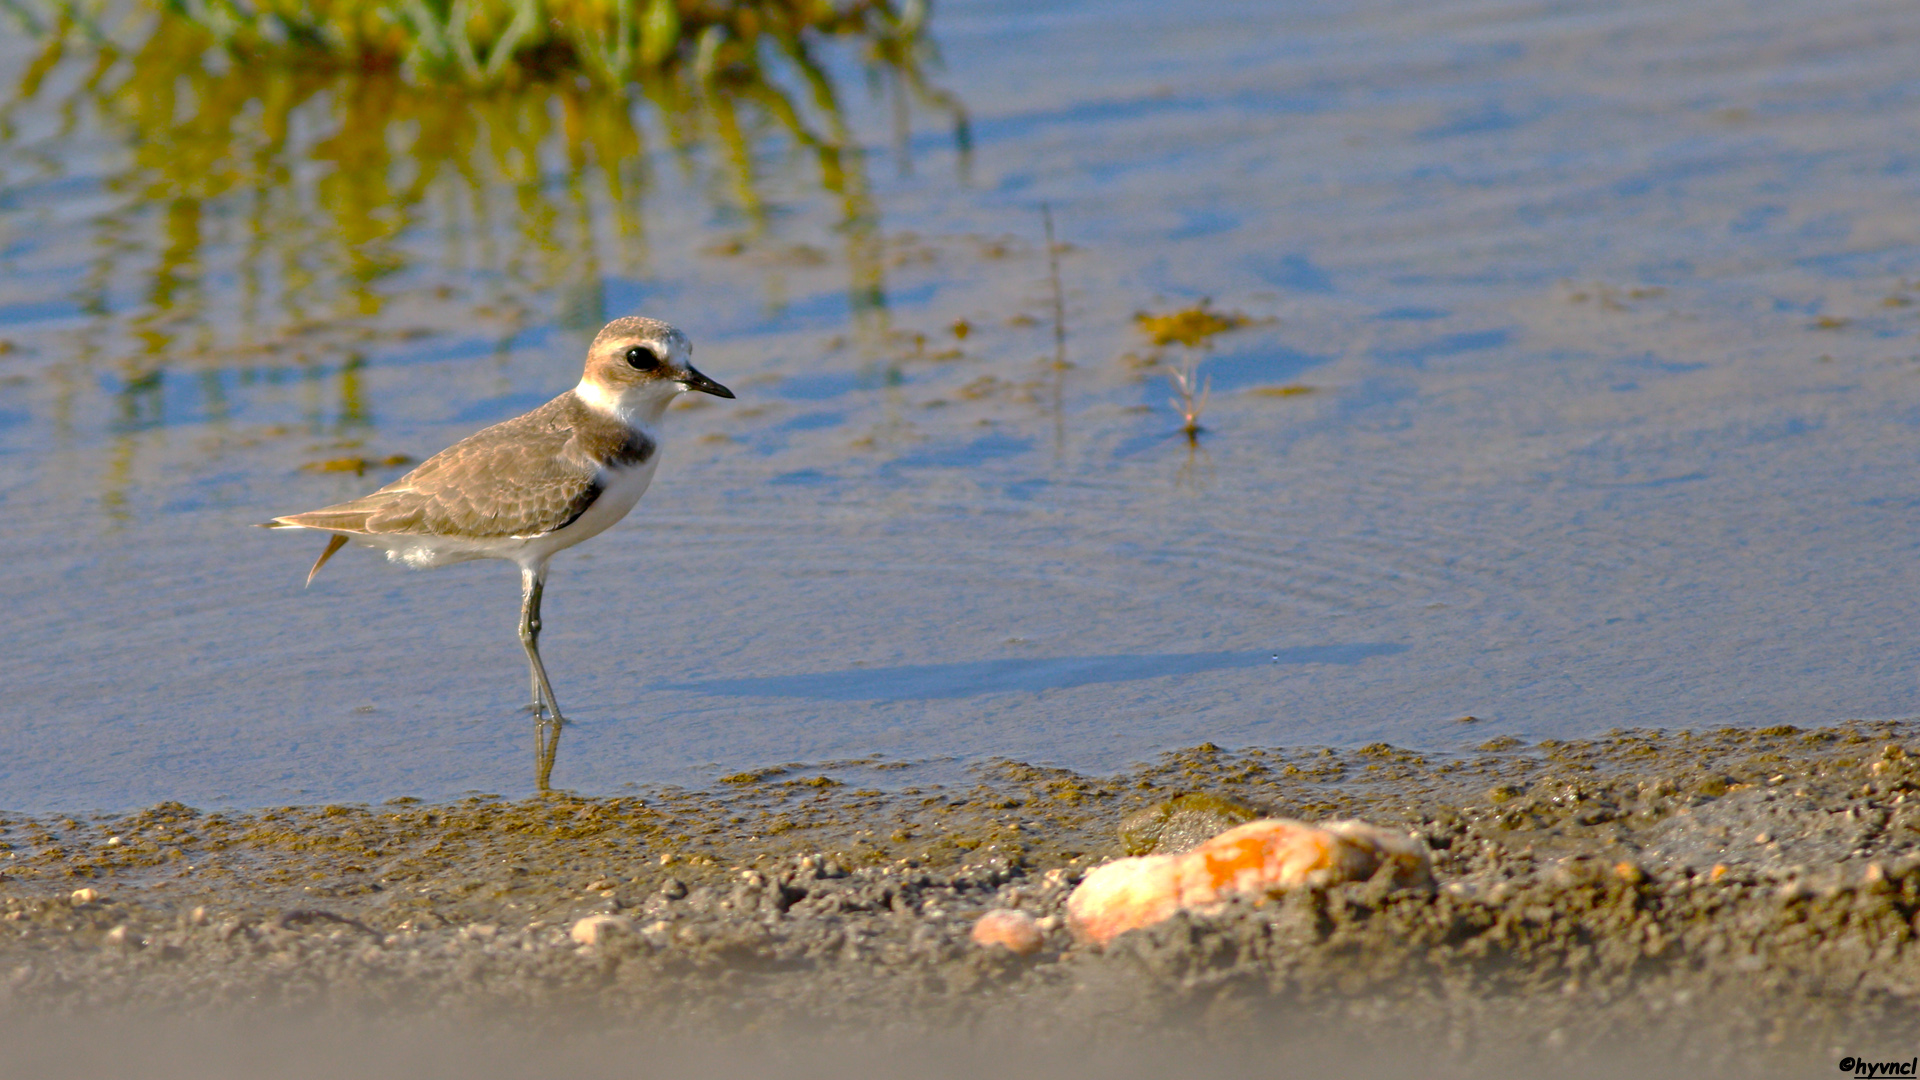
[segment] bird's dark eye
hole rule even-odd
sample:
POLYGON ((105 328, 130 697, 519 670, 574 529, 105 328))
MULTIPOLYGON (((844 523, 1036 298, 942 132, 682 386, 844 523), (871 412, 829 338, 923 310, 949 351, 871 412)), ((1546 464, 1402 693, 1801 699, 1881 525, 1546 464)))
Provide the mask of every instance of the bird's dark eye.
POLYGON ((661 362, 658 356, 648 347, 636 345, 628 349, 625 354, 626 361, 633 369, 645 371, 658 368, 661 362))

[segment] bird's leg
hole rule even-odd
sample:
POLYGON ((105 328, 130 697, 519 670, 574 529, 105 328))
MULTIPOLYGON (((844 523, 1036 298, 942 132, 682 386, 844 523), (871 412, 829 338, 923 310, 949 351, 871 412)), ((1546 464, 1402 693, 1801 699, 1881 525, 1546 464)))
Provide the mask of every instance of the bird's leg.
POLYGON ((538 651, 537 643, 541 627, 540 610, 545 574, 543 569, 523 569, 523 600, 520 624, 520 638, 529 661, 536 725, 536 787, 541 792, 548 791, 561 729, 565 725, 538 651))

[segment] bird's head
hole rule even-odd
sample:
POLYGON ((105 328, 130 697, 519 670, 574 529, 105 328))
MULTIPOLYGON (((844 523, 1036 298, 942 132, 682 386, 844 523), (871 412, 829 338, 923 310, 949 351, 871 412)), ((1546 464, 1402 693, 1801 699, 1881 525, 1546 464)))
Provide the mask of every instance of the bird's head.
POLYGON ((590 346, 583 376, 574 393, 591 408, 631 423, 653 423, 676 395, 691 390, 731 399, 735 396, 729 389, 696 370, 691 364, 692 344, 683 332, 662 321, 636 316, 617 319, 605 325, 590 346))

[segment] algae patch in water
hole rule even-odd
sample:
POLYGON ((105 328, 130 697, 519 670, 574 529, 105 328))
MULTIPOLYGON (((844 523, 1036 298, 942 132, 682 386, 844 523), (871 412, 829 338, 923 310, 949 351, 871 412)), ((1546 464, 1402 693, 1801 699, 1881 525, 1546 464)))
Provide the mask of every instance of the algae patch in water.
POLYGON ((1177 344, 1198 348, 1218 334, 1251 325, 1254 319, 1240 312, 1214 310, 1207 299, 1191 307, 1161 314, 1152 314, 1142 311, 1135 314, 1134 321, 1155 347, 1177 344))
POLYGON ((391 467, 411 464, 414 460, 411 456, 403 454, 393 454, 377 458, 350 456, 314 461, 301 466, 302 471, 324 473, 349 472, 362 477, 370 467, 391 467))

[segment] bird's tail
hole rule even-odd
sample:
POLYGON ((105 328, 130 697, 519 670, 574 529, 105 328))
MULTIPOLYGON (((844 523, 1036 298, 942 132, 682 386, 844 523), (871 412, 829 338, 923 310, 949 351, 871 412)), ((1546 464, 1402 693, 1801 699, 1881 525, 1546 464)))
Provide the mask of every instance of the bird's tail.
MULTIPOLYGON (((308 587, 320 570, 340 548, 348 542, 348 535, 339 532, 335 532, 307 575, 306 583, 308 587)), ((257 524, 257 527, 272 529, 314 528, 325 529, 324 525, 310 523, 299 520, 313 515, 292 515, 257 524)), ((356 523, 364 526, 364 515, 361 520, 356 523)))

